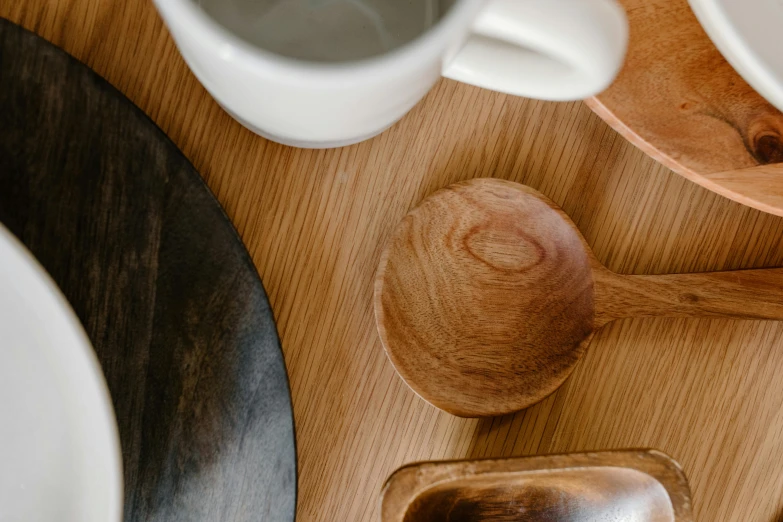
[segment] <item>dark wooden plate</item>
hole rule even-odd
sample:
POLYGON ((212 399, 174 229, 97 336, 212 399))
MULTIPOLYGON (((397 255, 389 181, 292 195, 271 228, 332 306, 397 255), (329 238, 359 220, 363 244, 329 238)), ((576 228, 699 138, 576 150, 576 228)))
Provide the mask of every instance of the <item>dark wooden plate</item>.
POLYGON ((113 398, 122 444, 125 486, 125 521, 290 521, 294 519, 296 495, 296 458, 292 412, 287 376, 272 313, 257 271, 229 220, 194 168, 168 138, 129 100, 80 62, 40 38, 0 18, 0 221, 22 240, 54 278, 78 315, 97 351, 113 398))

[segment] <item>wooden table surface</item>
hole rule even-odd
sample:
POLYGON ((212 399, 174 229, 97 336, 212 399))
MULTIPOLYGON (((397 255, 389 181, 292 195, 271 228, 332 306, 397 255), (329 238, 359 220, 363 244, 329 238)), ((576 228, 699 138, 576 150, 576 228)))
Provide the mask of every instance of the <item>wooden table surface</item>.
POLYGON ((573 219, 603 263, 621 273, 666 273, 783 265, 783 219, 749 209, 706 190, 669 171, 626 142, 581 103, 545 103, 502 95, 443 80, 406 118, 379 137, 354 147, 326 151, 295 150, 265 141, 236 124, 212 100, 187 69, 150 1, 88 0, 6 0, 0 3, 0 13, 60 45, 98 71, 148 113, 196 165, 235 223, 262 276, 277 318, 292 387, 299 457, 299 521, 378 521, 378 495, 385 478, 399 465, 418 460, 511 455, 655 446, 681 462, 690 480, 698 521, 783 521, 783 324, 745 321, 646 319, 620 321, 601 331, 572 376, 558 392, 526 411, 495 419, 460 419, 441 412, 421 401, 396 376, 379 343, 372 313, 372 283, 382 246, 401 217, 426 195, 452 182, 478 176, 495 176, 529 184, 557 202, 573 219))

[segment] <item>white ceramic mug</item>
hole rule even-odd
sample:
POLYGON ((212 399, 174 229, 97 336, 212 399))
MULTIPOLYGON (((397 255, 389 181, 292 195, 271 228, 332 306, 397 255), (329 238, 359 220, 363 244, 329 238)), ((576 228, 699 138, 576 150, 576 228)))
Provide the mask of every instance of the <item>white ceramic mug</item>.
POLYGON ((456 0, 439 21, 412 41, 386 53, 353 62, 310 62, 289 58, 257 48, 226 29, 199 7, 196 0, 154 0, 182 55, 198 79, 227 112, 252 131, 277 142, 300 147, 324 148, 342 146, 369 139, 395 123, 425 95, 440 76, 515 95, 558 101, 584 99, 607 88, 619 70, 626 50, 628 30, 624 13, 615 0, 456 0))

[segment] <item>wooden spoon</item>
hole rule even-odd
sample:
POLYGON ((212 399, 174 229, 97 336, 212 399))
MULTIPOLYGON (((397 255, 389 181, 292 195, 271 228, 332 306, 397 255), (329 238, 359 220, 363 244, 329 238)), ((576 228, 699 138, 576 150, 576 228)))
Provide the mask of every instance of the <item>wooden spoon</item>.
POLYGON ((567 215, 545 196, 530 188, 516 183, 494 179, 478 179, 446 187, 429 197, 403 219, 382 255, 375 282, 375 314, 381 341, 397 372, 416 393, 435 406, 458 416, 494 416, 520 410, 540 401, 559 387, 571 372, 597 330, 614 319, 638 316, 720 317, 783 320, 783 269, 760 269, 696 274, 618 276, 601 265, 567 215))

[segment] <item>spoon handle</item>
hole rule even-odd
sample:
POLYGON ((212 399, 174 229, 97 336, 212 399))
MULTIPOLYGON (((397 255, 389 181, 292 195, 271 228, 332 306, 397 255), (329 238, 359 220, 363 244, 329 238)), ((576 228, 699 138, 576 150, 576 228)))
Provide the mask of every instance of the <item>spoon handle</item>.
POLYGON ((687 274, 655 275, 619 275, 605 269, 594 272, 594 288, 596 304, 596 325, 600 326, 614 319, 643 316, 694 317, 720 317, 750 319, 783 320, 783 268, 773 268, 687 274))

